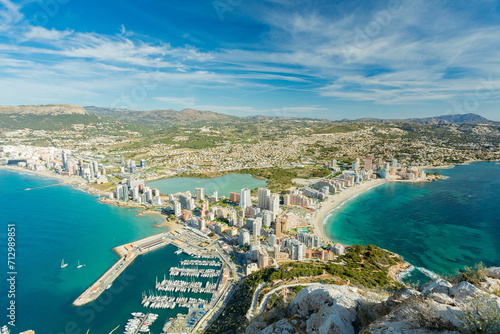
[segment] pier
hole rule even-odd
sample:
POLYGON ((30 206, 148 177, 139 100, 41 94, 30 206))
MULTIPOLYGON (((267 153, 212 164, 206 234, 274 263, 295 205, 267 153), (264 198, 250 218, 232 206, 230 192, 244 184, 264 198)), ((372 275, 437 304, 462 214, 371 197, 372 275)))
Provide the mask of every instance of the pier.
POLYGON ((111 286, 114 281, 128 266, 137 256, 148 252, 154 249, 168 245, 172 241, 169 232, 150 237, 131 243, 119 246, 114 248, 113 251, 120 256, 120 259, 109 269, 93 284, 81 295, 73 302, 73 306, 80 306, 95 300, 108 288, 111 286))
MULTIPOLYGON (((100 278, 78 297, 73 303, 74 306, 80 306, 96 300, 106 289, 108 289, 119 276, 137 256, 141 255, 158 248, 171 244, 179 248, 180 251, 189 255, 193 255, 198 256, 204 254, 204 248, 197 245, 208 241, 213 242, 209 237, 199 233, 194 233, 192 229, 185 227, 175 231, 171 231, 142 239, 140 240, 115 247, 113 250, 120 258, 116 263, 111 266, 100 278)), ((198 277, 213 277, 218 276, 215 269, 198 269, 204 271, 198 273, 198 277)), ((180 270, 174 272, 178 275, 185 273, 181 276, 191 276, 191 272, 186 269, 179 268, 180 270)), ((210 261, 200 260, 199 263, 208 262, 207 266, 215 266, 215 261, 210 261)), ((189 261, 198 261, 196 260, 186 260, 189 261)))

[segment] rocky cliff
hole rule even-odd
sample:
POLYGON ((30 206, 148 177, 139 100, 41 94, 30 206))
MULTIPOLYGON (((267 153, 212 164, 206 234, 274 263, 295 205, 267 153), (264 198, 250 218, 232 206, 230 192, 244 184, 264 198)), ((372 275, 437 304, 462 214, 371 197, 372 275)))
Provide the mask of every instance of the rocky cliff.
POLYGON ((366 290, 344 285, 316 285, 307 287, 300 291, 280 317, 273 316, 273 309, 252 321, 246 330, 246 334, 298 333, 323 334, 388 334, 405 333, 409 334, 440 333, 500 333, 500 268, 489 268, 485 281, 474 285, 464 281, 454 284, 442 279, 436 280, 417 289, 410 288, 394 293, 366 290))

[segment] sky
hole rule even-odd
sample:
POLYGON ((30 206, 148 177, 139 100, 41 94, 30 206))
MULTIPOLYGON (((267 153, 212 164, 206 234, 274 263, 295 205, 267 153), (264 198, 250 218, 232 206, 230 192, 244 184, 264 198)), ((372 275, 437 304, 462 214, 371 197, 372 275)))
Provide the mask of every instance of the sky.
POLYGON ((200 0, 180 1, 124 0, 118 1, 74 0, 22 1, 0 0, 0 105, 18 105, 64 103, 143 110, 193 108, 240 116, 257 115, 325 118, 334 120, 366 117, 389 118, 407 118, 469 113, 475 113, 500 122, 500 2, 495 0, 456 1, 384 0, 379 1, 263 0, 200 0))

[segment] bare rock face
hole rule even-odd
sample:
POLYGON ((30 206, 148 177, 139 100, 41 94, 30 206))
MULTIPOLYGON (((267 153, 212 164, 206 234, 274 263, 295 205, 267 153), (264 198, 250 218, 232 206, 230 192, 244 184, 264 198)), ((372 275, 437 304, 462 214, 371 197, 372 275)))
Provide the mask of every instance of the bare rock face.
POLYGON ((495 278, 500 279, 500 267, 491 267, 486 269, 487 275, 492 278, 495 278))
MULTIPOLYGON (((400 295, 405 297, 390 297, 389 302, 394 300, 396 305, 388 315, 378 319, 360 333, 363 334, 372 334, 407 333, 411 334, 430 333, 459 333, 463 329, 465 314, 469 314, 477 319, 476 309, 480 304, 492 310, 500 311, 500 298, 486 292, 467 282, 461 282, 454 285, 442 279, 438 279, 424 286, 421 292, 412 294, 414 298, 408 297, 408 289, 400 295)), ((490 281, 488 286, 496 286, 496 282, 490 281)))
POLYGON ((295 329, 290 323, 288 319, 283 319, 264 329, 261 333, 264 334, 272 334, 276 333, 289 334, 295 333, 295 329))
MULTIPOLYGON (((290 311, 293 316, 289 319, 282 319, 275 323, 268 326, 259 332, 264 334, 279 333, 293 333, 302 332, 318 334, 356 334, 355 325, 359 305, 368 301, 373 304, 384 302, 388 296, 382 296, 375 293, 364 291, 354 287, 334 285, 314 285, 303 289, 295 298, 290 305, 290 311)), ((248 326, 246 334, 256 333, 256 330, 248 330, 253 326, 248 326)))
POLYGON ((356 288, 347 286, 326 285, 324 286, 312 286, 302 290, 296 297, 291 304, 291 310, 303 318, 307 318, 307 325, 306 329, 309 334, 314 332, 319 334, 336 333, 354 334, 355 332, 353 324, 356 319, 356 308, 359 302, 370 297, 364 293, 361 295, 360 290, 356 288))
POLYGON ((425 294, 434 292, 438 293, 449 294, 449 290, 452 286, 452 284, 440 278, 436 280, 425 286, 421 293, 425 294))
POLYGON ((493 293, 499 291, 500 291, 500 279, 489 277, 487 277, 485 282, 482 282, 478 284, 478 287, 482 290, 489 293, 493 293))
POLYGON ((55 115, 74 114, 78 114, 83 115, 87 114, 86 110, 82 107, 77 105, 63 104, 55 104, 51 105, 33 105, 11 106, 0 106, 0 114, 19 114, 23 115, 25 114, 48 115, 55 115))
MULTIPOLYGON (((261 333, 267 334, 290 333, 329 334, 394 334, 398 333, 417 334, 435 333, 446 334, 461 333, 465 326, 478 323, 474 321, 484 316, 478 311, 480 307, 485 307, 494 314, 500 313, 500 298, 490 293, 498 290, 500 280, 488 277, 486 281, 475 286, 467 282, 461 282, 454 285, 443 279, 438 279, 425 285, 418 290, 410 289, 394 293, 389 297, 383 293, 377 293, 347 286, 329 285, 314 285, 303 289, 289 305, 289 315, 272 324, 260 322, 260 330, 247 328, 246 334, 261 333), (464 319, 473 319, 471 323, 464 323, 464 319), (368 305, 371 311, 367 311, 368 305)), ((500 324, 496 327, 486 333, 500 333, 500 324)), ((487 323, 492 319, 480 319, 487 323)))

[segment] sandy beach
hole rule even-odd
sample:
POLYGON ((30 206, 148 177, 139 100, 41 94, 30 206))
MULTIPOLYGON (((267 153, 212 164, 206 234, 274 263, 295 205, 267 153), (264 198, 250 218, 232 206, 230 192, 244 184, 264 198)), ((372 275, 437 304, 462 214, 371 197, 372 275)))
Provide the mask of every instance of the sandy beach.
POLYGON ((372 188, 380 185, 388 181, 380 178, 375 180, 366 181, 361 184, 347 189, 342 192, 333 195, 329 197, 326 201, 322 203, 320 209, 316 211, 311 220, 315 233, 325 240, 330 241, 325 232, 322 223, 326 215, 332 210, 353 196, 360 194, 372 188))
POLYGON ((49 171, 36 171, 25 168, 13 166, 0 166, 0 168, 19 172, 23 172, 30 173, 42 176, 56 179, 61 181, 62 183, 67 184, 77 184, 82 183, 85 181, 81 178, 76 176, 62 176, 53 172, 49 171))

